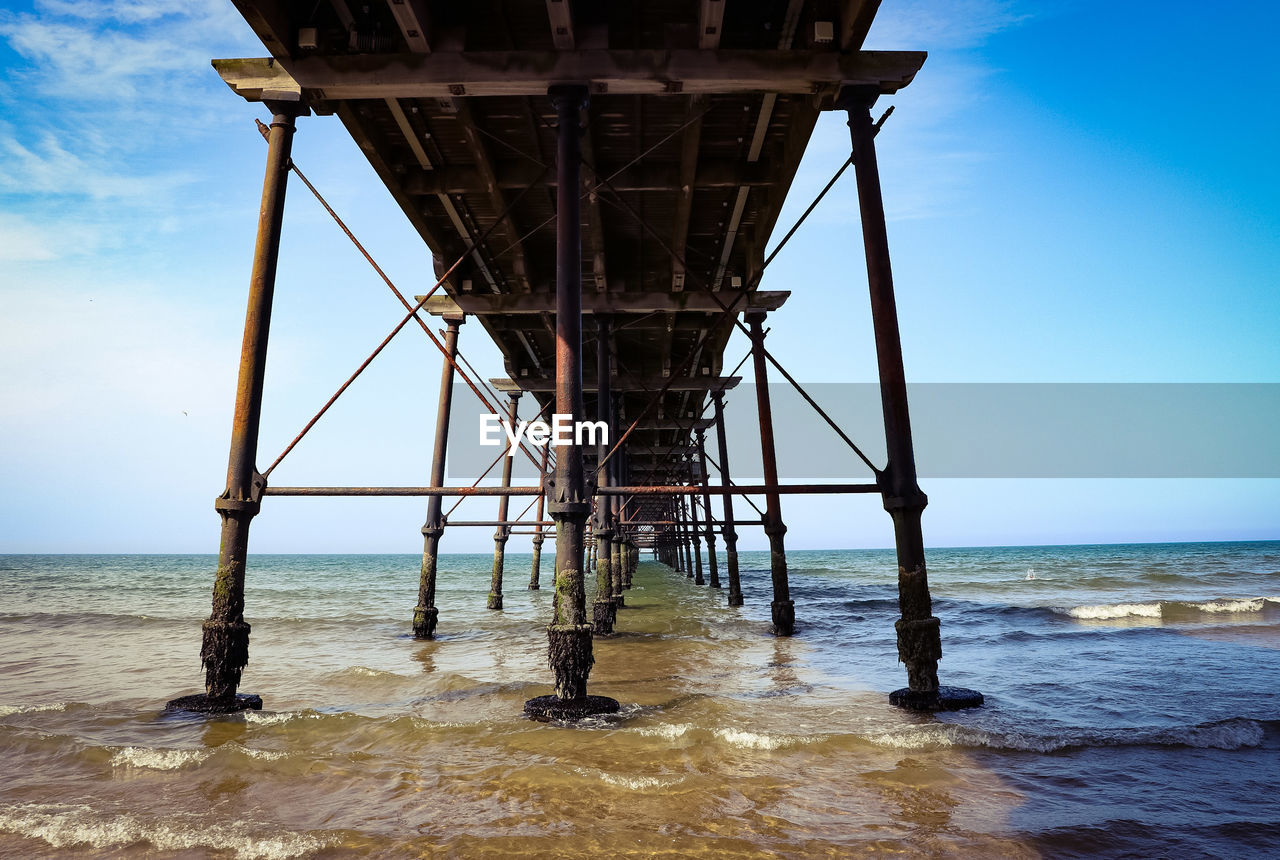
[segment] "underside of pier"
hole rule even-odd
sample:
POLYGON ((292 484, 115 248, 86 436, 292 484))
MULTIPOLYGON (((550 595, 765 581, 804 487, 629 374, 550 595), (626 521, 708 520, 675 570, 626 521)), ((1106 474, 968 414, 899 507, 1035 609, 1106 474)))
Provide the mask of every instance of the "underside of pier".
POLYGON ((961 703, 954 690, 937 685, 938 622, 931 613, 919 522, 926 500, 916 481, 874 143, 873 103, 911 83, 926 54, 861 50, 879 0, 668 0, 644 3, 573 0, 234 0, 270 56, 213 61, 233 92, 270 110, 267 174, 247 319, 227 490, 217 503, 223 522, 223 551, 202 653, 206 669, 206 706, 224 710, 254 705, 235 693, 249 650, 242 595, 249 523, 267 495, 422 495, 428 499, 414 636, 432 639, 440 612, 434 602, 438 546, 449 521, 441 502, 447 496, 498 494, 493 577, 488 607, 501 611, 506 542, 518 525, 533 527, 535 558, 529 588, 540 588, 539 558, 546 525, 554 523, 556 592, 547 645, 556 693, 530 702, 531 715, 564 719, 617 706, 586 692, 594 636, 612 633, 642 545, 701 585, 727 588, 727 605, 742 606, 735 528, 761 525, 770 540, 773 633, 796 633, 795 607, 788 590, 781 498, 789 493, 832 491, 779 484, 767 384, 770 366, 796 384, 764 346, 766 316, 783 307, 788 291, 760 289, 782 207, 821 111, 848 111, 853 169, 856 173, 890 461, 869 467, 870 483, 835 489, 880 494, 896 528, 902 613, 896 636, 910 685, 892 698, 901 705, 932 710, 961 703), (257 471, 257 432, 280 220, 296 120, 314 114, 339 119, 434 257, 433 289, 408 297, 387 280, 408 313, 392 335, 414 320, 444 355, 431 482, 416 488, 282 488, 269 485, 270 467, 257 471), (446 488, 443 469, 453 383, 458 375, 500 417, 565 415, 605 423, 608 438, 535 450, 522 446, 544 477, 537 487, 513 487, 507 457, 500 488, 446 488), (740 380, 724 349, 736 327, 753 343, 746 366, 756 383, 766 506, 757 516, 735 521, 732 500, 748 489, 733 484, 725 447, 722 404, 740 380), (508 377, 487 382, 470 375, 459 351, 460 326, 474 319, 501 353, 508 377), (535 518, 510 517, 508 498, 536 497, 535 518), (716 539, 725 549, 722 585, 716 539), (439 338, 431 314, 449 327, 439 338))

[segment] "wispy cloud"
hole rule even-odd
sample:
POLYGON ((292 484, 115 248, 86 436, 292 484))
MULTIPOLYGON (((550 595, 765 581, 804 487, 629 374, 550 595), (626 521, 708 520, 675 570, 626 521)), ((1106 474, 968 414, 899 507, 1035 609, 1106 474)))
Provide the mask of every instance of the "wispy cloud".
POLYGON ((0 213, 0 263, 46 261, 55 259, 57 255, 54 250, 56 243, 48 232, 18 216, 0 213))
MULTIPOLYGON (((888 0, 881 6, 865 47, 882 50, 928 50, 930 57, 913 83, 897 97, 883 97, 876 113, 893 103, 899 108, 885 126, 880 163, 886 188, 886 214, 890 221, 953 215, 966 211, 975 175, 993 154, 976 147, 965 115, 974 113, 989 88, 989 78, 999 72, 984 57, 981 47, 991 37, 1030 18, 1020 5, 1010 0, 956 0, 944 3, 933 0, 888 0)), ((800 198, 810 186, 816 191, 849 151, 849 138, 842 117, 825 114, 817 127, 795 187, 800 198)), ((834 195, 816 217, 828 223, 843 223, 858 219, 856 199, 850 195, 834 195)))
POLYGON ((973 48, 982 44, 992 35, 1014 26, 1030 17, 1014 0, 892 0, 881 7, 866 40, 866 49, 893 50, 952 50, 973 48))

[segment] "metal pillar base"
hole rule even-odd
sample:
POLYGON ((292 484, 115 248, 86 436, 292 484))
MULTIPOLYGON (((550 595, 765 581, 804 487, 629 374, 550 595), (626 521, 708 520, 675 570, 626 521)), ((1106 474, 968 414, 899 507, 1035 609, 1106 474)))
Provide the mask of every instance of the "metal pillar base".
POLYGON ((739 592, 735 593, 731 591, 728 596, 728 606, 733 607, 740 607, 744 605, 744 600, 743 595, 739 592))
POLYGON ((793 600, 771 602, 772 628, 774 634, 780 636, 790 636, 794 634, 795 628, 795 606, 793 600))
POLYGON ((413 628, 413 635, 415 639, 424 640, 434 640, 434 631, 436 627, 438 618, 438 609, 434 607, 425 607, 419 606, 414 609, 413 628))
POLYGON ((214 698, 204 694, 196 694, 177 698, 168 702, 164 709, 164 713, 177 713, 181 712, 205 714, 219 714, 234 713, 246 710, 262 710, 263 702, 260 696, 252 694, 237 694, 231 698, 214 698))
POLYGON ((616 618, 617 605, 612 597, 596 599, 593 603, 593 627, 596 635, 609 635, 613 633, 616 618))
POLYGON ((525 703, 524 712, 527 717, 543 722, 572 722, 595 715, 616 713, 621 709, 618 700, 602 696, 590 695, 575 699, 561 699, 552 694, 531 699, 525 703))
POLYGON ((979 707, 984 704, 984 697, 980 692, 966 688, 942 686, 932 691, 918 691, 904 688, 891 692, 888 699, 892 705, 908 710, 927 712, 950 711, 979 707))
MULTIPOLYGON (((540 567, 543 539, 535 539, 533 542, 533 558, 531 570, 531 577, 527 589, 533 591, 540 590, 540 567)), ((541 520, 541 514, 538 519, 541 520)))

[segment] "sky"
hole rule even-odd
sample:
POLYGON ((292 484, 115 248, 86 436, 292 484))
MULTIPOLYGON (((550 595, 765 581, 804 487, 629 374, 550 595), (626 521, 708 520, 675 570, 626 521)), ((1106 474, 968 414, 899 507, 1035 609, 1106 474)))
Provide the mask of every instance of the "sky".
MULTIPOLYGON (((880 104, 896 106, 878 141, 907 373, 912 382, 1280 382, 1280 163, 1280 74, 1273 59, 1280 8, 1268 3, 1038 2, 884 0, 867 48, 928 50, 930 57, 913 85, 880 104)), ((266 113, 230 93, 208 59, 266 53, 227 0, 36 0, 0 10, 0 552, 215 552, 235 378, 266 147, 253 124, 266 113)), ((1280 539, 1280 481, 1272 479, 942 479, 926 482, 925 541, 934 546, 1280 539)), ((399 306, 302 186, 293 182, 287 203, 267 376, 259 467, 271 459, 401 317, 399 306)), ((770 318, 769 350, 802 382, 874 382, 875 365, 852 173, 847 175, 768 270, 760 288, 794 291, 785 308, 770 318)), ((440 355, 424 337, 406 329, 272 477, 279 484, 422 484, 428 473, 440 355)), ((432 281, 430 255, 335 117, 300 119, 293 157, 404 292, 420 291, 432 281)), ((417 552, 424 499, 269 499, 250 536, 257 552, 417 552)), ((790 548, 890 546, 891 523, 873 497, 788 499, 783 504, 790 548)), ((778 225, 789 226, 849 153, 841 116, 827 113, 820 121, 778 225)), ((484 376, 499 375, 502 362, 477 325, 463 327, 461 349, 484 376)), ((444 538, 443 551, 487 551, 489 531, 455 529, 444 538)), ((496 500, 467 501, 458 516, 488 518, 496 500)), ((740 528, 744 549, 767 546, 759 529, 740 528)), ((747 347, 736 334, 725 357, 735 363, 747 347)))

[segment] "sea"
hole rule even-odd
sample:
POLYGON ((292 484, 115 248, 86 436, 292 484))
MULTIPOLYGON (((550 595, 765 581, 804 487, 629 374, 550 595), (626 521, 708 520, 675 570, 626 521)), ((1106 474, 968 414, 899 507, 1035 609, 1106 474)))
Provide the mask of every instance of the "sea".
POLYGON ((1280 856, 1280 542, 930 549, 934 609, 942 624, 941 682, 984 692, 982 709, 934 715, 891 708, 886 695, 906 682, 895 652, 896 566, 891 550, 789 552, 798 631, 788 639, 770 635, 768 555, 741 554, 744 608, 728 608, 725 595, 644 556, 613 635, 596 639, 591 691, 620 700, 622 712, 573 725, 531 721, 522 715, 524 700, 551 692, 544 631, 551 612, 551 554, 543 556, 542 591, 527 590, 531 557, 512 541, 502 612, 487 610, 489 554, 441 557, 438 640, 416 641, 409 636, 419 561, 414 555, 256 555, 249 558, 246 617, 252 624, 251 655, 240 690, 263 696, 264 710, 214 718, 162 713, 167 699, 203 690, 198 651, 216 559, 205 555, 0 555, 0 858, 796 857, 1245 858, 1280 856))

